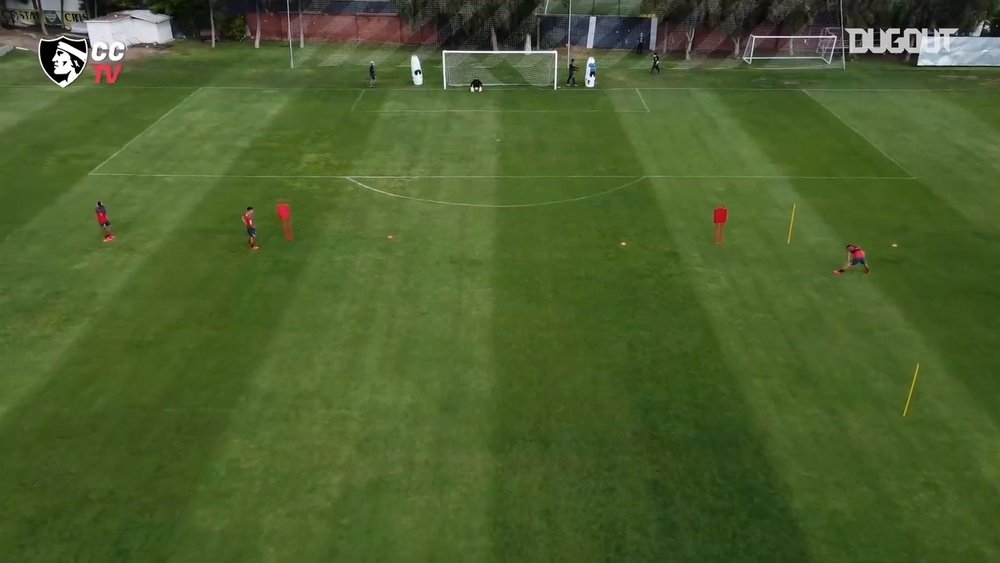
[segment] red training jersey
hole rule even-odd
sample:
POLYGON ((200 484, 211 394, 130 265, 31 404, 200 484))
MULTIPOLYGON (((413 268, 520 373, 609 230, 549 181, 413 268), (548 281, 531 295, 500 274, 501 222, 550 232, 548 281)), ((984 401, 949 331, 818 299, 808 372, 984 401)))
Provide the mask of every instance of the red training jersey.
POLYGON ((851 250, 851 256, 857 259, 864 258, 865 254, 863 250, 859 247, 853 247, 851 250))
POLYGON ((243 214, 243 222, 248 229, 253 227, 253 211, 248 211, 243 214))
POLYGON ((717 208, 714 210, 713 219, 714 223, 719 224, 726 223, 728 216, 728 210, 725 208, 717 208))
POLYGON ((95 213, 99 224, 104 224, 108 222, 108 219, 105 208, 101 207, 95 208, 95 213))

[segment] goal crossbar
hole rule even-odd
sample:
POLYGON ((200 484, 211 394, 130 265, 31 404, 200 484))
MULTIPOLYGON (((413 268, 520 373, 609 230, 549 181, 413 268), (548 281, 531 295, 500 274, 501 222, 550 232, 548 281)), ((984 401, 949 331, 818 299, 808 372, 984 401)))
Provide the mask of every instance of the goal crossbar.
POLYGON ((496 51, 446 50, 442 51, 442 68, 443 88, 462 86, 467 87, 472 78, 479 78, 486 86, 550 86, 554 89, 558 89, 558 51, 553 50, 543 51, 531 51, 526 49, 517 51, 496 51), (449 57, 463 59, 492 59, 492 64, 489 62, 473 64, 473 70, 456 69, 457 64, 453 61, 449 64, 449 57), (493 72, 503 61, 515 61, 512 65, 509 62, 506 77, 500 72, 493 72), (546 66, 534 69, 535 63, 519 64, 517 61, 536 61, 546 66), (551 58, 551 70, 544 64, 551 58))

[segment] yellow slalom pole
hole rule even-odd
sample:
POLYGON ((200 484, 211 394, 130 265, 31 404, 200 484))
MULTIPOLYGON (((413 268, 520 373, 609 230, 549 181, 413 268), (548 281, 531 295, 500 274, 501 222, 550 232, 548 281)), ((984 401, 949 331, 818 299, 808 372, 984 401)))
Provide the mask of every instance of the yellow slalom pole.
POLYGON ((787 240, 786 244, 790 245, 795 220, 796 210, 797 205, 793 204, 787 240))
POLYGON ((903 413, 904 418, 906 416, 910 407, 911 402, 917 381, 919 370, 920 365, 918 361, 915 371, 906 403, 903 413))

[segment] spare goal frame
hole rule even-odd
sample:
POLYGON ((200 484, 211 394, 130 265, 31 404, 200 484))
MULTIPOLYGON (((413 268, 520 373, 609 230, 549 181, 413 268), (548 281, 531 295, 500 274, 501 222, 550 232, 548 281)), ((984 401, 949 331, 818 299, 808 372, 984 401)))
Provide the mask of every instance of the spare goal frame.
POLYGON ((831 33, 827 35, 749 35, 742 58, 747 64, 752 64, 754 60, 820 60, 827 64, 831 64, 835 52, 841 39, 836 35, 831 33), (787 46, 790 51, 788 55, 754 55, 754 50, 758 41, 781 41, 788 40, 787 46), (804 48, 799 54, 792 51, 796 40, 817 40, 817 45, 815 49, 804 48))

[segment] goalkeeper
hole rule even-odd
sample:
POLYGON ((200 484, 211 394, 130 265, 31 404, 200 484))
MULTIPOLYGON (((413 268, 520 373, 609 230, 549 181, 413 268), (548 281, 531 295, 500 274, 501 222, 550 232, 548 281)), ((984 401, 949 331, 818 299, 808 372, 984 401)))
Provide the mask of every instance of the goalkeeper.
POLYGON ((483 91, 483 84, 481 80, 476 78, 471 81, 470 91, 479 93, 483 91))

